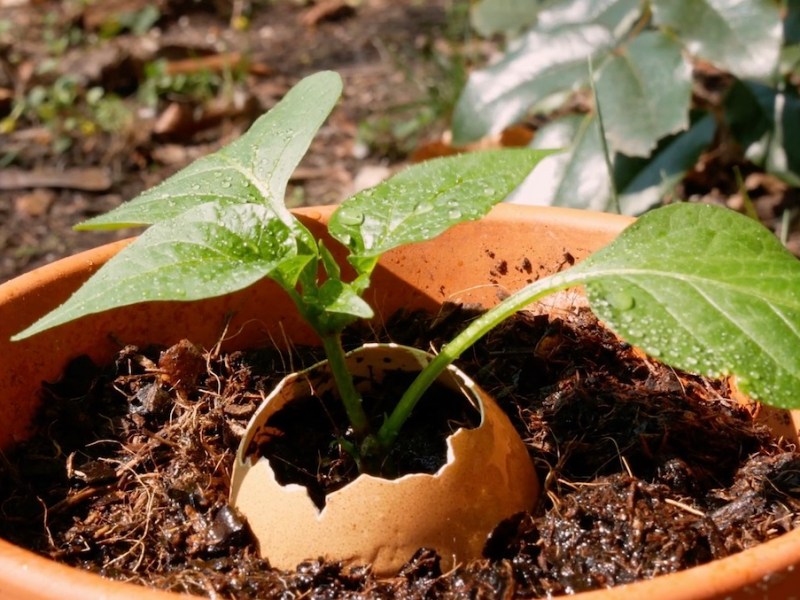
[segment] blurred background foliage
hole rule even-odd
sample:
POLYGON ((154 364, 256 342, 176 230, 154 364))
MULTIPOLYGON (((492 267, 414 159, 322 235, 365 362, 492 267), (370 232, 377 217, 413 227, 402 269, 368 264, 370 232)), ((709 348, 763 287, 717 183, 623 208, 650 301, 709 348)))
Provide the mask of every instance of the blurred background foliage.
POLYGON ((520 192, 516 201, 624 212, 635 215, 674 197, 675 188, 712 148, 725 153, 725 163, 733 173, 744 161, 777 177, 793 188, 800 182, 800 100, 797 87, 800 76, 800 1, 794 0, 482 0, 473 6, 471 22, 478 34, 502 39, 505 50, 489 64, 472 72, 456 104, 452 121, 454 143, 459 146, 500 132, 515 123, 536 119, 536 133, 531 146, 564 148, 564 152, 543 164, 520 192), (603 156, 601 124, 612 158, 610 170, 603 156))

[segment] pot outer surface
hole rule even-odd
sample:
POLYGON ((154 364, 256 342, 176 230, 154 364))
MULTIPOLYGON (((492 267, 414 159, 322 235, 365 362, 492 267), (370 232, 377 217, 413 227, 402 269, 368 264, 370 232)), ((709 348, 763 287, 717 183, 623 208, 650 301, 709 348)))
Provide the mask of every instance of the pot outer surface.
MULTIPOLYGON (((110 360, 118 346, 108 333, 128 343, 142 345, 150 343, 168 346, 186 337, 208 348, 220 338, 222 315, 235 314, 230 329, 238 334, 227 346, 244 348, 283 339, 291 331, 293 344, 314 343, 313 333, 302 323, 288 299, 270 281, 261 282, 235 294, 196 303, 147 303, 90 316, 19 343, 11 343, 8 338, 65 300, 95 270, 126 243, 121 242, 59 261, 0 286, 0 353, 5 367, 0 373, 0 450, 29 435, 37 406, 40 381, 54 381, 71 358, 84 353, 100 363, 110 360)), ((569 265, 610 241, 631 219, 585 211, 500 205, 485 220, 458 225, 437 239, 387 253, 376 270, 368 300, 386 315, 400 308, 421 308, 433 311, 444 301, 495 304, 499 292, 513 291, 528 282, 569 265)), ((800 532, 794 532, 712 564, 633 585, 579 595, 585 598, 697 599, 702 598, 793 598, 800 589, 800 532)), ((0 581, 5 599, 159 598, 165 600, 176 596, 112 581, 54 563, 0 540, 0 581)), ((297 212, 313 232, 324 239, 341 259, 336 244, 324 235, 324 222, 334 207, 320 207, 297 212)), ((780 419, 795 436, 799 420, 795 411, 793 426, 785 413, 780 419)))

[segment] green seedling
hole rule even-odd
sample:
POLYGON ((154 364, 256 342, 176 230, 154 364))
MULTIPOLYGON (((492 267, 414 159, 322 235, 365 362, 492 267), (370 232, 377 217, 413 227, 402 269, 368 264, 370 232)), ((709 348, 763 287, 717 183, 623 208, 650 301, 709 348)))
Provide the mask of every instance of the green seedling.
POLYGON ((756 398, 784 407, 800 407, 800 264, 762 225, 719 207, 680 204, 658 209, 640 218, 607 247, 568 270, 534 282, 487 311, 442 348, 376 430, 371 427, 343 359, 342 330, 356 320, 373 317, 373 309, 362 299, 381 254, 397 246, 431 239, 458 222, 478 219, 513 190, 546 153, 524 149, 481 152, 431 161, 407 169, 382 184, 349 198, 331 215, 329 234, 346 248, 354 275, 346 278, 327 246, 314 238, 283 204, 288 179, 341 93, 341 81, 337 74, 325 72, 304 79, 235 143, 196 162, 152 190, 108 213, 79 225, 80 230, 149 225, 149 229, 105 265, 65 303, 13 338, 18 340, 88 314, 143 301, 200 299, 234 292, 268 276, 280 284, 321 339, 353 431, 351 440, 344 442, 363 470, 371 470, 395 439, 426 388, 452 362, 489 330, 529 303, 564 288, 582 284, 595 313, 625 339, 675 367, 711 376, 735 375, 741 388, 756 398))

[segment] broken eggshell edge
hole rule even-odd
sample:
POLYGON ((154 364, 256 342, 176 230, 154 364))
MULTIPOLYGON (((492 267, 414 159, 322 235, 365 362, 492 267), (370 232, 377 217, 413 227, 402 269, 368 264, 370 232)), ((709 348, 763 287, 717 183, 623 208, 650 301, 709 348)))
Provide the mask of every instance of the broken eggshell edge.
MULTIPOLYGON (((481 554, 488 536, 503 519, 532 508, 538 498, 539 483, 526 448, 508 418, 494 401, 461 371, 451 366, 437 380, 451 389, 458 390, 482 413, 478 428, 458 430, 447 438, 448 462, 434 474, 411 474, 392 480, 362 474, 345 487, 327 495, 325 507, 320 511, 300 484, 279 485, 267 458, 252 459, 246 454, 271 415, 299 395, 307 395, 312 387, 321 395, 320 386, 333 386, 326 361, 284 378, 254 414, 239 447, 232 472, 231 502, 247 519, 263 556, 274 567, 291 570, 304 560, 320 558, 357 564, 370 564, 378 576, 394 575, 421 547, 433 548, 439 554, 443 571, 481 554)), ((348 367, 355 378, 378 376, 386 370, 418 371, 430 361, 430 355, 420 350, 394 344, 368 344, 347 355, 348 367)))

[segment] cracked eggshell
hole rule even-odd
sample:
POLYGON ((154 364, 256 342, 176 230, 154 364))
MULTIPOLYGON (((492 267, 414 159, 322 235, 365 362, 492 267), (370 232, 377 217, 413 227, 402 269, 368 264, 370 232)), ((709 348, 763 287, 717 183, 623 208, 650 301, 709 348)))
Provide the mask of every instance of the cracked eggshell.
MULTIPOLYGON (((253 417, 237 453, 232 478, 231 502, 247 519, 259 543, 259 552, 275 567, 289 569, 306 559, 321 557, 357 563, 371 563, 377 575, 394 575, 421 546, 438 550, 444 571, 463 561, 480 556, 488 535, 501 520, 533 507, 540 488, 528 452, 506 415, 487 394, 456 368, 451 368, 438 380, 453 389, 461 389, 469 401, 483 411, 480 425, 474 429, 460 429, 448 438, 448 462, 435 474, 409 474, 393 481, 363 474, 345 487, 327 496, 325 507, 319 512, 302 485, 279 485, 266 458, 248 456, 247 451, 270 416, 299 394, 331 384, 326 362, 287 377, 275 389, 253 417)), ((355 375, 372 376, 387 368, 417 371, 430 360, 425 352, 403 346, 370 344, 347 355, 351 371, 355 375)))

